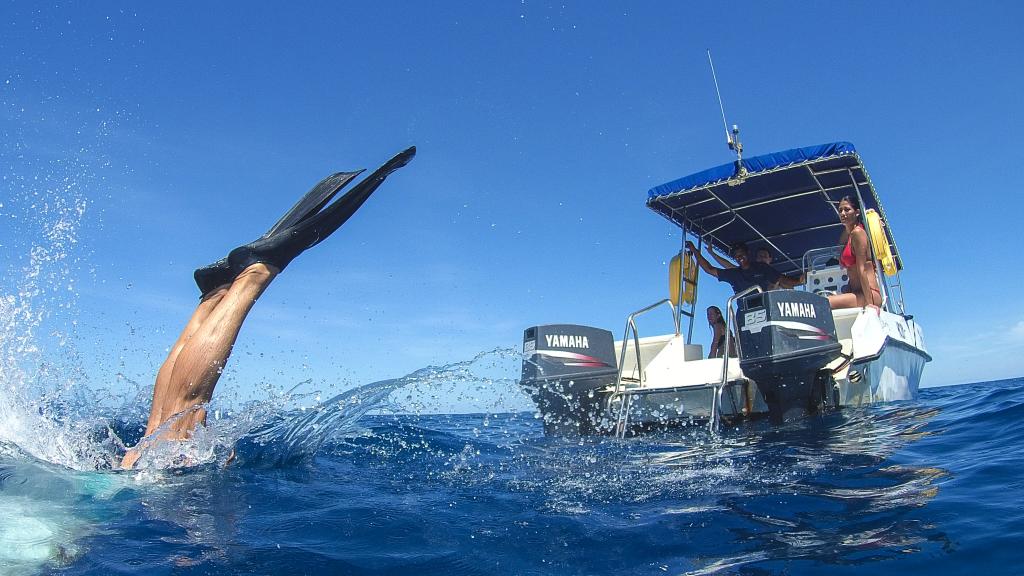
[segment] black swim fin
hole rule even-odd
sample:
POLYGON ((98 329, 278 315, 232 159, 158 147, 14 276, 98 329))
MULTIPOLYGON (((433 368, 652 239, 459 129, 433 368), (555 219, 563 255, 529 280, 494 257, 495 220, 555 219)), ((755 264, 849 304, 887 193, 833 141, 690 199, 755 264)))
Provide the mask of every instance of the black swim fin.
POLYGON ((327 177, 319 183, 305 195, 273 226, 262 236, 269 237, 284 229, 292 226, 319 212, 337 193, 356 177, 365 171, 365 168, 350 172, 339 172, 327 177))
MULTIPOLYGON (((333 174, 323 179, 308 192, 271 227, 261 238, 267 238, 284 229, 291 227, 312 216, 319 212, 335 195, 364 170, 360 170, 352 172, 341 172, 333 174)), ((235 276, 231 271, 226 257, 212 264, 196 269, 194 273, 194 278, 203 296, 218 287, 232 282, 235 276)))
POLYGON ((228 261, 232 274, 236 276, 249 266, 256 263, 264 263, 282 270, 299 254, 326 239, 352 216, 391 173, 404 166, 415 156, 416 151, 415 147, 411 147, 391 159, 341 197, 316 214, 288 228, 235 249, 228 255, 228 261))

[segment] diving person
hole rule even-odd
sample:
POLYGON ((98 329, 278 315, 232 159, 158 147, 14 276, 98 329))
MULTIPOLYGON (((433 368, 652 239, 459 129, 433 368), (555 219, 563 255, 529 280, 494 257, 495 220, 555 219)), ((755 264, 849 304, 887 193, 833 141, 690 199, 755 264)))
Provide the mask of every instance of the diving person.
POLYGON ((143 439, 124 455, 121 466, 126 469, 133 467, 145 448, 159 442, 188 439, 196 427, 205 424, 206 409, 244 321, 256 301, 274 279, 295 257, 324 240, 348 220, 391 173, 404 166, 415 156, 416 148, 411 147, 397 155, 331 204, 331 199, 362 171, 337 173, 321 181, 259 239, 234 249, 223 259, 195 271, 195 280, 201 292, 200 302, 157 373, 151 409, 143 439))

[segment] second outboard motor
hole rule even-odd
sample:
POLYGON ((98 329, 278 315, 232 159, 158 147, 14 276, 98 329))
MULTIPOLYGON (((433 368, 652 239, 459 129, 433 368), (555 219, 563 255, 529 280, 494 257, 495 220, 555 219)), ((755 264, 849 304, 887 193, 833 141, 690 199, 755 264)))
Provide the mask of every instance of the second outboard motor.
POLYGON ((545 434, 565 436, 585 435, 601 432, 601 426, 604 396, 596 391, 616 382, 617 374, 613 337, 610 331, 585 326, 559 324, 527 328, 524 333, 524 341, 521 386, 528 391, 543 417, 545 434))
POLYGON ((740 345, 740 367, 745 375, 755 381, 769 409, 769 419, 775 423, 817 412, 828 402, 832 372, 825 367, 841 355, 841 345, 837 339, 833 316, 827 299, 811 292, 788 290, 776 290, 752 295, 740 299, 737 317, 740 345))

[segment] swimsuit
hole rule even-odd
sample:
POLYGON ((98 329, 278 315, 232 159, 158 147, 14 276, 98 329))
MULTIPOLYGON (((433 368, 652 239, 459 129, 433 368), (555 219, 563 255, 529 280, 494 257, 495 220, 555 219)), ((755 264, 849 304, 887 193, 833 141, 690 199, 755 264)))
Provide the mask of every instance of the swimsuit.
MULTIPOLYGON (((856 258, 852 250, 852 232, 840 256, 840 265, 844 268, 848 269, 852 267, 856 264, 856 258)), ((881 293, 879 289, 874 287, 868 287, 873 293, 878 295, 879 300, 881 300, 881 293)), ((859 228, 863 229, 862 225, 858 224, 855 228, 859 228)), ((874 263, 872 260, 872 266, 874 263)))
MULTIPOLYGON (((856 264, 856 258, 852 250, 852 231, 843 250, 839 260, 841 266, 848 269, 852 267, 856 264)), ((863 227, 858 224, 855 229, 859 228, 863 229, 863 227)))

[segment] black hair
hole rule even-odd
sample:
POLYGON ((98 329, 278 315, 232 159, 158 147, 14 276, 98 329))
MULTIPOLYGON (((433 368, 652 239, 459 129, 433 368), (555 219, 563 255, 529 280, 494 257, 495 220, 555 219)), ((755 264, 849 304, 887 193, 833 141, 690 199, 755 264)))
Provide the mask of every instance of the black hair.
POLYGON ((739 242, 732 245, 730 249, 730 255, 734 255, 737 250, 741 249, 749 255, 749 250, 746 244, 747 243, 739 242))
POLYGON ((858 222, 862 222, 862 212, 859 200, 856 196, 846 195, 839 200, 839 203, 846 202, 852 206, 858 212, 857 219, 858 222))
POLYGON ((720 308, 717 306, 712 305, 707 308, 707 310, 715 310, 718 315, 718 319, 717 323, 725 324, 725 318, 720 308))

